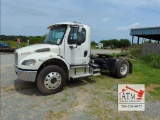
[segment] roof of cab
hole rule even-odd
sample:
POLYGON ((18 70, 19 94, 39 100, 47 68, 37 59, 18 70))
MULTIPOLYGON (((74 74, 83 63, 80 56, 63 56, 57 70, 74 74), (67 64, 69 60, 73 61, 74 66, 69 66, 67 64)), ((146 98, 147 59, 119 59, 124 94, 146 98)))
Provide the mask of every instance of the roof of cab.
POLYGON ((63 25, 74 25, 77 26, 75 25, 79 26, 82 25, 83 27, 84 24, 77 22, 59 22, 61 23, 56 23, 51 25, 47 27, 49 29, 54 26, 63 25))

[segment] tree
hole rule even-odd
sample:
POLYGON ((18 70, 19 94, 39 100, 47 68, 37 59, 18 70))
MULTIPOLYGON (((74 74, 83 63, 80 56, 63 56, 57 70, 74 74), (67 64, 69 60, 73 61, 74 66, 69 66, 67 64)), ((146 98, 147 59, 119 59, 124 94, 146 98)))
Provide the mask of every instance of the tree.
POLYGON ((96 46, 98 44, 94 41, 91 41, 91 46, 96 46))
POLYGON ((119 45, 119 41, 116 39, 111 39, 109 40, 101 40, 100 43, 101 43, 105 46, 104 47, 110 46, 114 46, 114 48, 118 47, 119 45))
POLYGON ((113 45, 115 49, 116 48, 119 46, 119 41, 116 39, 111 39, 110 41, 110 45, 113 45))
POLYGON ((126 46, 127 46, 127 47, 131 45, 130 41, 127 39, 120 39, 119 43, 119 47, 126 46))
POLYGON ((101 40, 100 43, 102 43, 104 47, 106 47, 110 45, 110 41, 108 40, 101 40))

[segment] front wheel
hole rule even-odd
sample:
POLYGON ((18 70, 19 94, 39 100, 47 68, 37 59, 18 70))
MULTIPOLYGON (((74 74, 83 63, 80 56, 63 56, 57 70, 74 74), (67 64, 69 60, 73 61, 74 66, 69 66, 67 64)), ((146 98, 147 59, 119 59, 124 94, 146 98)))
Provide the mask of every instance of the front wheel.
POLYGON ((117 64, 116 75, 118 78, 122 78, 126 77, 129 71, 129 64, 127 60, 120 59, 122 60, 119 60, 117 64))
POLYGON ((53 94, 58 92, 62 90, 62 89, 65 85, 66 81, 66 75, 63 69, 57 66, 53 65, 49 66, 45 67, 47 68, 42 69, 38 75, 36 82, 38 89, 44 94, 53 94))

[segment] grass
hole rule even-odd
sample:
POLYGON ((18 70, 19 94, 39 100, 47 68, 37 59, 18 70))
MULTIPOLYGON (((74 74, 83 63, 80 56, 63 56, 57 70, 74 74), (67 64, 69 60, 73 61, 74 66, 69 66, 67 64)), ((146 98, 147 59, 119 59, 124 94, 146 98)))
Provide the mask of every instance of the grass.
POLYGON ((124 51, 126 52, 117 53, 109 54, 112 55, 114 57, 120 56, 123 55, 129 55, 129 51, 124 51))
POLYGON ((132 75, 121 80, 121 83, 125 83, 138 84, 145 84, 146 87, 152 84, 160 84, 160 69, 156 69, 151 66, 147 64, 142 61, 138 60, 140 61, 132 61, 133 67, 133 73, 132 75))
POLYGON ((12 92, 16 90, 17 91, 18 91, 26 89, 31 88, 35 85, 31 82, 32 83, 28 82, 21 82, 23 83, 19 83, 15 85, 9 85, 1 88, 2 91, 5 92, 12 92))
POLYGON ((68 120, 69 120, 69 113, 66 111, 61 111, 57 112, 57 111, 50 110, 47 114, 46 116, 46 120, 65 120, 63 119, 68 120))
POLYGON ((160 86, 158 87, 156 87, 152 90, 148 92, 153 96, 154 96, 158 99, 160 100, 160 94, 159 96, 160 90, 160 86))
POLYGON ((65 97, 61 99, 61 101, 62 103, 67 101, 67 98, 65 97))
MULTIPOLYGON (((17 43, 18 42, 9 40, 4 43, 10 44, 10 47, 15 48, 17 48, 17 43)), ((23 42, 22 41, 20 46, 23 47, 27 46, 27 43, 23 42)))
POLYGON ((91 46, 91 49, 99 49, 97 47, 93 46, 91 46))
MULTIPOLYGON (((160 101, 160 94, 159 96, 160 90, 160 69, 156 69, 151 66, 140 60, 136 60, 138 61, 132 61, 133 67, 133 73, 128 75, 126 78, 120 79, 109 76, 103 75, 95 77, 91 77, 91 79, 93 79, 97 82, 94 84, 94 89, 92 89, 90 90, 94 97, 92 101, 88 106, 89 109, 87 111, 88 115, 93 116, 95 116, 103 120, 108 119, 115 119, 119 120, 124 119, 128 119, 132 118, 132 117, 129 112, 118 112, 117 109, 117 94, 118 84, 145 84, 145 87, 146 91, 149 95, 149 97, 153 98, 152 100, 156 101, 160 101)), ((143 115, 141 113, 137 114, 137 112, 132 112, 132 116, 134 114, 137 118, 138 119, 142 119, 143 117, 143 115)), ((146 101, 149 100, 151 99, 146 99, 146 101)))
POLYGON ((71 102, 70 105, 72 107, 79 105, 78 104, 78 102, 71 102))
POLYGON ((152 65, 153 67, 158 68, 160 69, 160 55, 159 54, 151 53, 144 56, 144 61, 148 64, 152 65))

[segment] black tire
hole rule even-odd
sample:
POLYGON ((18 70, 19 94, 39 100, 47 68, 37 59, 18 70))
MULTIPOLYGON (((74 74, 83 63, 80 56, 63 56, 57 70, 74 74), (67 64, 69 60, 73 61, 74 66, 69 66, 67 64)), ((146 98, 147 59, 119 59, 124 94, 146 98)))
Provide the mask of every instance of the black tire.
POLYGON ((127 60, 121 59, 117 62, 116 68, 117 66, 115 74, 118 78, 122 78, 126 77, 129 71, 129 64, 127 60))
POLYGON ((41 70, 39 74, 38 75, 36 82, 38 89, 44 94, 54 94, 62 90, 66 83, 66 75, 63 69, 55 65, 50 65, 52 66, 48 66, 41 70))

